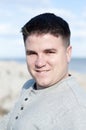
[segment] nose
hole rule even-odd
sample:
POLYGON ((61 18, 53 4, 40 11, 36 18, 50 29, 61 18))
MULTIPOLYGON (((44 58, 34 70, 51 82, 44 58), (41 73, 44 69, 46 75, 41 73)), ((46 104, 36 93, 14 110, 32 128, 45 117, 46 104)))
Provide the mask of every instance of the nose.
POLYGON ((41 68, 45 66, 46 64, 46 62, 43 56, 38 56, 35 62, 35 67, 37 68, 41 68))

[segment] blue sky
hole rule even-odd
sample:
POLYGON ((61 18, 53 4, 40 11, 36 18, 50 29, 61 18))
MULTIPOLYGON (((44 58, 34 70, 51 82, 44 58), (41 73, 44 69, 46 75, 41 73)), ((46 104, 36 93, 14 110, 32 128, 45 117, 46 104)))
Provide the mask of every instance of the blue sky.
POLYGON ((20 30, 21 32, 21 27, 32 17, 41 13, 47 12, 51 12, 62 17, 66 20, 67 20, 70 26, 71 30, 71 44, 73 48, 72 57, 85 57, 86 59, 86 0, 74 0, 68 1, 70 0, 13 0, 15 1, 9 0, 0 0, 0 58, 21 58, 25 57, 24 47, 23 42, 22 36, 20 30))

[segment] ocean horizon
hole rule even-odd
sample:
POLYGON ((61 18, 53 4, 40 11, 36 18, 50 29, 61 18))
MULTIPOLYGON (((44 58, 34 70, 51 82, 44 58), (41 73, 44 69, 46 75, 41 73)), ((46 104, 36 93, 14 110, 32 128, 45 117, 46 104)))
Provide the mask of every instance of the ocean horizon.
MULTIPOLYGON (((79 73, 86 74, 86 58, 72 58, 69 64, 69 70, 78 72, 79 73)), ((7 62, 12 61, 14 61, 19 63, 24 64, 26 63, 26 59, 24 58, 0 58, 0 61, 9 61, 7 62)))

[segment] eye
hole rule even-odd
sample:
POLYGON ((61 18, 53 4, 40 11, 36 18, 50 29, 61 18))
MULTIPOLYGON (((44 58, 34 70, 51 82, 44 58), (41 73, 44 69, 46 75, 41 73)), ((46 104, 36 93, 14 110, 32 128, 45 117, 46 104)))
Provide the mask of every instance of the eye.
POLYGON ((50 51, 46 53, 51 53, 51 54, 56 52, 53 51, 50 51))
POLYGON ((55 54, 57 52, 55 50, 49 49, 50 50, 46 50, 45 53, 48 54, 55 54))

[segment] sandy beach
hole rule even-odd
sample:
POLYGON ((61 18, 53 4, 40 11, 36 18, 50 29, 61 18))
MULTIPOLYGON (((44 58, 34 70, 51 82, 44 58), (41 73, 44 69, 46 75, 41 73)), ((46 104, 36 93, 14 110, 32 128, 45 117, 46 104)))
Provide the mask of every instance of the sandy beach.
MULTIPOLYGON (((21 64, 13 61, 11 62, 0 61, 0 116, 2 116, 10 111, 14 105, 21 91, 21 89, 23 85, 27 80, 31 78, 30 74, 28 73, 26 64, 21 64)), ((77 80, 86 92, 86 74, 82 74, 74 72, 70 72, 77 80)))

